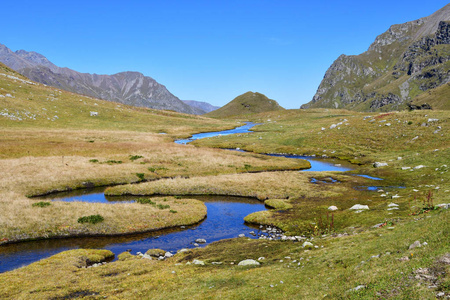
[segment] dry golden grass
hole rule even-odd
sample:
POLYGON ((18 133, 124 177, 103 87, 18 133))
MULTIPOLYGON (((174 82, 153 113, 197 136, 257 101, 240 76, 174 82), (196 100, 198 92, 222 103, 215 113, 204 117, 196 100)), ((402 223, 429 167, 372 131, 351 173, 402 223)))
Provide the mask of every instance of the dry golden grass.
POLYGON ((327 189, 309 182, 313 172, 283 171, 285 172, 276 172, 264 173, 223 175, 203 177, 181 178, 166 179, 153 182, 148 182, 137 185, 127 185, 108 188, 105 193, 109 195, 213 195, 223 195, 253 197, 263 200, 271 198, 276 199, 282 198, 315 197, 337 196, 346 191, 344 187, 337 185, 332 185, 327 189))
POLYGON ((0 239, 16 240, 63 235, 103 233, 107 234, 132 232, 178 225, 178 222, 193 223, 197 222, 205 216, 205 212, 194 205, 192 210, 185 206, 175 208, 179 213, 166 216, 165 212, 152 210, 148 207, 135 204, 120 204, 114 205, 79 203, 64 203, 56 202, 49 207, 38 209, 30 205, 38 200, 28 200, 25 196, 41 195, 50 192, 97 186, 136 182, 141 181, 137 174, 143 176, 145 180, 154 180, 167 177, 205 175, 266 170, 299 169, 307 167, 307 162, 282 158, 269 158, 262 155, 215 149, 207 149, 175 144, 169 137, 152 133, 87 130, 76 131, 67 129, 7 129, 0 134, 0 152, 3 158, 0 162, 0 227, 0 239), (78 225, 76 221, 80 216, 99 214, 109 221, 89 228, 78 225), (134 155, 143 157, 133 160, 129 157, 134 155), (128 219, 133 220, 129 227, 125 226, 128 219), (156 215, 160 215, 160 221, 156 220, 156 215), (93 158, 99 162, 92 162, 93 158))
POLYGON ((169 205, 170 208, 161 209, 153 205, 134 203, 117 203, 113 205, 101 203, 69 202, 52 201, 50 206, 44 207, 33 207, 32 204, 38 202, 34 200, 22 200, 10 201, 0 196, 0 208, 2 215, 0 222, 0 242, 55 237, 91 235, 95 234, 108 235, 143 232, 177 226, 195 224, 206 217, 206 207, 203 202, 191 199, 178 200, 171 197, 161 198, 151 198, 156 204, 169 205), (77 222, 79 217, 100 214, 104 218, 103 222, 94 225, 90 224, 81 224, 77 222))

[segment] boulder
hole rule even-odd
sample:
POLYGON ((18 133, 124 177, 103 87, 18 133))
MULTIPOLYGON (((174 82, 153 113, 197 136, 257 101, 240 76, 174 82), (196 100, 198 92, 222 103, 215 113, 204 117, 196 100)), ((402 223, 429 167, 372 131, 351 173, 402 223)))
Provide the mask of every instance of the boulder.
POLYGON ((327 208, 329 209, 327 210, 334 211, 338 210, 339 209, 335 206, 331 206, 327 208))
POLYGON ((381 167, 388 166, 388 164, 384 162, 375 162, 373 165, 373 167, 377 168, 381 167))
POLYGON ((410 245, 408 249, 410 250, 415 248, 420 247, 422 246, 420 242, 419 241, 415 241, 414 243, 410 245))
POLYGON ((201 244, 202 243, 206 243, 206 240, 204 239, 198 238, 200 239, 196 239, 195 242, 201 244))
POLYGON ((247 260, 240 261, 238 264, 238 266, 257 266, 261 264, 257 261, 252 259, 245 259, 247 260))
POLYGON ((309 249, 313 248, 314 245, 310 242, 306 241, 302 244, 303 249, 304 248, 308 248, 309 249))
POLYGON ((205 265, 205 263, 204 262, 200 260, 194 259, 192 263, 196 265, 205 265))
POLYGON ((369 209, 368 205, 363 205, 357 204, 353 206, 349 209, 352 210, 369 210, 369 209))

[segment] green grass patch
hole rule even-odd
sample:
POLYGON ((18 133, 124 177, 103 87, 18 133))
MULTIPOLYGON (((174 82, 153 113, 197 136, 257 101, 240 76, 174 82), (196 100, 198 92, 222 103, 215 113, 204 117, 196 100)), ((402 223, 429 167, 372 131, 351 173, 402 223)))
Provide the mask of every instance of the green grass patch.
POLYGON ((95 215, 85 216, 78 218, 78 221, 76 222, 83 224, 85 223, 96 224, 104 221, 104 219, 101 215, 97 214, 95 215))
POLYGON ((46 202, 40 201, 42 202, 33 203, 32 206, 35 207, 40 207, 42 208, 50 206, 51 204, 50 202, 46 202))

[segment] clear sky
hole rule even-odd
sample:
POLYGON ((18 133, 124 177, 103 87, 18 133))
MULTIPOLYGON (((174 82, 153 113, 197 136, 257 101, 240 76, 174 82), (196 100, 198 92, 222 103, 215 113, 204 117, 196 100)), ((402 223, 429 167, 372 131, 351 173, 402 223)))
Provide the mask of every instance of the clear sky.
POLYGON ((2 1, 1 10, 0 42, 14 51, 21 49, 41 53, 58 66, 71 68, 77 71, 101 74, 112 74, 123 71, 138 71, 153 78, 165 86, 176 96, 183 100, 198 100, 221 106, 247 91, 260 92, 277 101, 285 108, 296 108, 311 100, 327 69, 340 54, 354 55, 366 51, 377 35, 387 30, 390 25, 410 21, 427 16, 446 5, 448 1, 389 0, 369 1, 325 0, 308 1, 280 0, 162 0, 118 1, 114 0, 40 1, 2 1))

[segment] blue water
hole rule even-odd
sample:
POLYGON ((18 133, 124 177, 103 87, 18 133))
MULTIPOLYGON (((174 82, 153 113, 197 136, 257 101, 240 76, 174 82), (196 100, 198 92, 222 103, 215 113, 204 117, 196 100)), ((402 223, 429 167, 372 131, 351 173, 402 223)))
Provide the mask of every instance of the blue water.
POLYGON ((250 122, 246 122, 246 124, 242 126, 232 129, 223 131, 215 132, 211 132, 195 134, 191 137, 187 139, 176 140, 175 143, 180 144, 186 144, 195 140, 211 137, 228 135, 240 133, 249 133, 251 128, 259 124, 254 123, 250 122))
MULTIPOLYGON (((148 249, 159 248, 173 253, 183 248, 194 248, 195 239, 201 238, 206 240, 207 244, 200 244, 201 247, 218 240, 238 237, 240 233, 250 238, 258 238, 248 233, 252 231, 257 232, 256 228, 244 223, 244 217, 254 212, 265 210, 264 204, 256 199, 236 197, 204 197, 188 197, 198 199, 204 202, 207 208, 207 218, 197 225, 189 226, 157 231, 149 233, 114 237, 99 237, 55 239, 4 245, 0 246, 0 273, 14 269, 67 250, 82 248, 105 249, 110 250, 117 255, 130 249, 133 254, 140 252, 145 253, 148 249)), ((59 198, 58 195, 44 198, 48 200, 61 201, 74 201, 73 197, 80 201, 110 203, 105 197, 103 193, 95 193, 82 196, 78 195, 59 198)), ((128 196, 126 201, 133 201, 128 196)))

